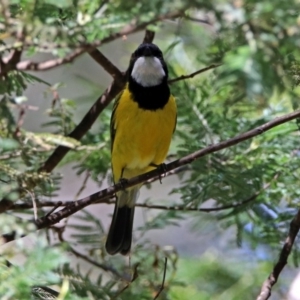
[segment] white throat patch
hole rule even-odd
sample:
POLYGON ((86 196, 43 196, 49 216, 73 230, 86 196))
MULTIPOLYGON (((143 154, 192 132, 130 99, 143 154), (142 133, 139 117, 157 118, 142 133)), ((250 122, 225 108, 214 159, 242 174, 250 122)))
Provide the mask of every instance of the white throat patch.
POLYGON ((131 74, 132 78, 138 83, 143 86, 146 87, 154 86, 160 84, 162 81, 164 76, 166 75, 164 70, 160 61, 157 57, 139 57, 135 62, 131 74))

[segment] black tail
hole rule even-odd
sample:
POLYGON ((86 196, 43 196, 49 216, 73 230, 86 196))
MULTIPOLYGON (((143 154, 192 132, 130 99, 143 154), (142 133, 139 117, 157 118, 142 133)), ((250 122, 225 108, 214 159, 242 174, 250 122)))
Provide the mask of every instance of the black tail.
POLYGON ((123 255, 126 255, 130 251, 132 239, 132 233, 134 214, 134 206, 130 207, 126 205, 121 207, 116 203, 115 207, 112 221, 108 235, 106 243, 106 250, 109 254, 113 255, 119 252, 123 255))

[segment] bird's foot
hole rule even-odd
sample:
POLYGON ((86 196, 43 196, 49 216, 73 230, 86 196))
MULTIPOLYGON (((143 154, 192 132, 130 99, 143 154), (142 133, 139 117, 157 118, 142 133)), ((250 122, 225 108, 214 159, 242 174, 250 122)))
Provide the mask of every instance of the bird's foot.
POLYGON ((152 162, 151 166, 156 167, 159 171, 160 172, 159 176, 159 180, 162 185, 162 177, 166 174, 167 170, 167 167, 165 163, 164 163, 157 165, 153 163, 152 162))
POLYGON ((119 182, 118 182, 121 186, 122 190, 125 190, 126 186, 128 182, 128 179, 124 178, 120 178, 119 182))

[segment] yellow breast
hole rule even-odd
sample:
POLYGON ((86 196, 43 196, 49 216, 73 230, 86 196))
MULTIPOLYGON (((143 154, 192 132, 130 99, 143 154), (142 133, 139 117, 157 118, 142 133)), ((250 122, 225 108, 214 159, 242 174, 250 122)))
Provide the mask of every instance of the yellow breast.
POLYGON ((170 96, 169 101, 162 109, 152 110, 139 109, 138 103, 134 102, 128 89, 125 89, 116 108, 113 123, 114 121, 115 136, 112 149, 112 163, 115 182, 119 180, 123 168, 123 178, 129 178, 141 174, 151 169, 150 164, 160 165, 165 160, 170 144, 172 135, 176 124, 176 105, 174 97, 170 96))

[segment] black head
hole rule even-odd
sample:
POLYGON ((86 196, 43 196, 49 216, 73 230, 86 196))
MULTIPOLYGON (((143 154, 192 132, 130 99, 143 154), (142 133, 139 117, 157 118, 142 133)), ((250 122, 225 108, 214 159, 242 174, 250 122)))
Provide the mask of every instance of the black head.
POLYGON ((134 57, 137 58, 144 56, 154 56, 158 58, 163 60, 163 56, 162 52, 158 47, 158 46, 152 43, 144 43, 140 45, 139 46, 135 51, 133 54, 134 57))
POLYGON ((158 85, 165 81, 166 83, 168 76, 168 72, 166 64, 164 60, 162 52, 155 44, 149 43, 144 43, 137 48, 132 55, 129 68, 128 69, 128 75, 130 79, 136 81, 140 86, 148 87, 158 85))

